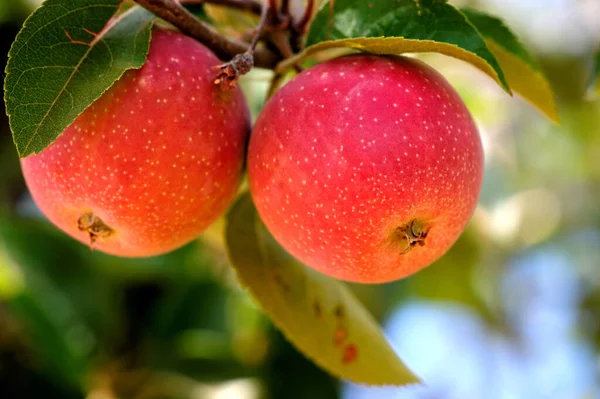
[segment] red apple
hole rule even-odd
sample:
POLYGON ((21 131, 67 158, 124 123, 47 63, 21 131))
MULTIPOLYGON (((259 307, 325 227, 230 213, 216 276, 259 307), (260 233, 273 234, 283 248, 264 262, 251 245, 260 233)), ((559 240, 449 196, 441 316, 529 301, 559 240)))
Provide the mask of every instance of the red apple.
POLYGON ((173 31, 154 30, 147 61, 141 69, 128 72, 66 129, 53 144, 39 154, 22 159, 23 173, 32 196, 43 213, 57 226, 71 236, 104 252, 125 257, 146 257, 168 252, 191 241, 226 210, 237 190, 242 174, 245 148, 250 127, 248 107, 239 88, 224 89, 214 83, 220 61, 209 49, 191 38, 173 31))
POLYGON ((276 93, 261 112, 250 139, 248 166, 250 188, 257 209, 266 226, 280 244, 303 263, 333 277, 356 282, 372 283, 389 282, 409 275, 429 265, 445 253, 460 235, 474 211, 482 183, 483 151, 477 128, 461 98, 442 76, 424 63, 410 58, 354 55, 323 63, 301 73, 276 93))

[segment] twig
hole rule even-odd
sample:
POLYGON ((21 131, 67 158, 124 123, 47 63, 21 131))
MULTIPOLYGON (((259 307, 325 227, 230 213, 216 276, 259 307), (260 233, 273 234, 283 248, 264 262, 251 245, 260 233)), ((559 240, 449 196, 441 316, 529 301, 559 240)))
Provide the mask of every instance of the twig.
POLYGON ((274 11, 278 10, 277 9, 277 0, 269 0, 269 8, 274 11))
POLYGON ((282 0, 281 13, 282 14, 285 16, 289 16, 289 12, 290 0, 282 0))
POLYGON ((262 5, 259 1, 253 0, 181 0, 181 3, 186 4, 211 4, 223 6, 251 12, 258 15, 261 14, 262 9, 262 5))
POLYGON ((288 1, 284 0, 280 9, 278 6, 278 0, 268 0, 269 4, 270 12, 270 18, 268 27, 270 31, 275 31, 288 30, 290 26, 291 17, 289 13, 289 5, 288 1))
POLYGON ((305 33, 309 22, 310 22, 313 13, 314 5, 314 0, 308 0, 308 1, 304 14, 302 18, 294 27, 297 32, 301 35, 305 33))
POLYGON ((268 5, 263 5, 262 8, 260 20, 249 47, 245 52, 238 54, 229 62, 219 67, 221 71, 215 81, 215 84, 225 83, 229 86, 234 86, 239 76, 248 73, 254 65, 256 47, 266 25, 269 14, 270 8, 268 5))
MULTIPOLYGON (((173 0, 134 0, 141 6, 168 22, 174 25, 181 30, 191 36, 197 39, 211 49, 220 59, 227 59, 248 51, 248 45, 241 41, 223 36, 189 12, 180 4, 173 0)), ((278 56, 274 53, 267 49, 261 48, 262 49, 252 50, 254 64, 259 67, 271 68, 278 62, 278 56)))
POLYGON ((269 7, 263 4, 261 12, 261 16, 255 34, 247 51, 253 55, 254 55, 257 44, 260 37, 266 25, 269 11, 269 7))

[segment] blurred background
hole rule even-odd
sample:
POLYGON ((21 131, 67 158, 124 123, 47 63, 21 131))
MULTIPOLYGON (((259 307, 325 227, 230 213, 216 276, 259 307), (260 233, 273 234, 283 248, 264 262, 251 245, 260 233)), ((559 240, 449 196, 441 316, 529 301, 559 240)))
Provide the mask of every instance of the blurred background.
MULTIPOLYGON (((196 242, 170 255, 142 261, 124 260, 90 252, 48 224, 32 202, 25 187, 5 114, 0 111, 0 398, 179 399, 269 399, 273 398, 410 399, 600 399, 600 99, 588 89, 594 56, 600 49, 600 0, 481 0, 452 2, 458 5, 469 4, 503 17, 537 55, 557 94, 562 125, 554 125, 519 97, 509 98, 493 81, 473 67, 447 57, 428 55, 422 58, 440 70, 460 92, 480 126, 486 153, 486 175, 480 204, 466 232, 448 254, 431 267, 403 281, 379 286, 350 285, 380 322, 399 355, 429 386, 398 389, 361 387, 333 379, 299 354, 261 313, 236 282, 227 261, 221 240, 222 223, 217 223, 196 242)), ((0 65, 3 71, 8 50, 25 17, 39 4, 39 0, 0 0, 0 65)), ((241 81, 255 113, 260 109, 270 75, 256 70, 241 81)))

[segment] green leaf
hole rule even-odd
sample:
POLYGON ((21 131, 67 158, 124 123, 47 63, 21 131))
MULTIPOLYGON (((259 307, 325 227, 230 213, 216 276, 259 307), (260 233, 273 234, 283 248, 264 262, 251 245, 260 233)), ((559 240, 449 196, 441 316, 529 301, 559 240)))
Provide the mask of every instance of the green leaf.
POLYGON ((398 54, 410 52, 437 52, 469 62, 486 73, 498 82, 509 93, 509 86, 498 62, 479 33, 457 9, 442 0, 379 0, 375 1, 355 0, 330 0, 322 4, 309 29, 305 48, 300 58, 322 50, 334 48, 349 48, 377 54, 398 54))
POLYGON ((307 356, 334 375, 354 382, 372 385, 405 385, 420 382, 397 356, 387 342, 374 319, 344 285, 304 266, 295 260, 278 245, 263 225, 255 209, 249 194, 245 194, 234 205, 228 216, 226 235, 230 259, 236 270, 239 279, 291 342, 307 356))
POLYGON ((473 9, 461 10, 484 37, 489 49, 493 52, 500 64, 511 87, 529 101, 552 120, 558 122, 558 116, 555 99, 551 87, 536 61, 515 35, 500 19, 473 9))
POLYGON ((111 25, 103 29, 118 7, 121 0, 48 0, 28 18, 10 50, 5 82, 5 101, 15 144, 21 157, 40 152, 48 146, 90 105, 97 99, 128 69, 141 67, 145 61, 149 46, 150 30, 154 16, 140 7, 134 7, 123 14, 111 25))

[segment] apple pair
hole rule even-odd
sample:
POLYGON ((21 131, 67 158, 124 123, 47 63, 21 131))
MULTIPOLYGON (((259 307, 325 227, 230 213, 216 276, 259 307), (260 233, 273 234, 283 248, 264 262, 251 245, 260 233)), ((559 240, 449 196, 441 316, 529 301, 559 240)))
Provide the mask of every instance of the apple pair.
POLYGON ((446 252, 462 232, 475 208, 482 181, 483 154, 478 131, 464 103, 443 77, 424 63, 407 58, 360 55, 343 57, 314 66, 291 80, 267 102, 252 130, 246 101, 238 87, 228 88, 215 84, 215 67, 221 63, 213 53, 197 41, 175 31, 155 30, 146 64, 139 70, 129 71, 79 117, 49 148, 22 160, 23 171, 32 196, 45 215, 64 232, 98 250, 119 256, 144 257, 166 253, 191 241, 225 212, 238 191, 246 156, 251 193, 262 221, 282 246, 302 262, 326 274, 349 281, 373 283, 397 280, 430 264, 446 252))

